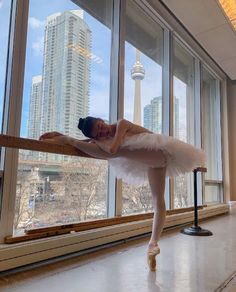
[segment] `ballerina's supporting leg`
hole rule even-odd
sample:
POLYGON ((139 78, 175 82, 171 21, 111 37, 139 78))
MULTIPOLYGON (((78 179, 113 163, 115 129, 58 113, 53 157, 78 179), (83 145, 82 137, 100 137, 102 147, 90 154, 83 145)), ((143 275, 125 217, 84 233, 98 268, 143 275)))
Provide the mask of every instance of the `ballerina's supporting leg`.
POLYGON ((166 210, 164 196, 165 189, 166 167, 161 168, 149 168, 148 173, 149 182, 151 190, 153 201, 154 215, 153 220, 152 233, 148 247, 148 263, 151 271, 156 271, 156 258, 155 260, 156 255, 160 253, 159 247, 157 243, 161 235, 163 229, 166 216, 166 210))
POLYGON ((118 157, 123 157, 141 162, 146 164, 150 166, 148 170, 148 177, 153 199, 154 215, 153 220, 152 233, 148 248, 148 263, 151 271, 155 271, 156 267, 156 261, 155 257, 160 251, 159 247, 157 243, 159 239, 164 226, 165 219, 166 215, 166 210, 164 196, 165 188, 166 166, 166 158, 162 150, 154 150, 136 149, 138 150, 119 149, 117 153, 113 154, 109 154, 101 149, 95 144, 80 141, 74 139, 70 144, 82 151, 94 157, 94 158, 107 159, 118 157))

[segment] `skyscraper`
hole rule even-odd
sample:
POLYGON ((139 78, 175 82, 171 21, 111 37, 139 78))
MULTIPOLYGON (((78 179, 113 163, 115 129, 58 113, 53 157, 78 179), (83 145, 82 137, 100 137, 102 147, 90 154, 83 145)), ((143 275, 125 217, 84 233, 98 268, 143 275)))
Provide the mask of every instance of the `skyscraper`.
POLYGON ((144 109, 144 127, 149 130, 152 131, 152 108, 151 104, 149 104, 145 106, 144 109))
POLYGON ((154 97, 151 101, 151 103, 145 106, 144 109, 144 127, 155 133, 161 133, 162 131, 162 98, 161 96, 159 97, 154 97))
MULTIPOLYGON (((29 116, 28 121, 28 135, 27 133, 28 138, 34 139, 38 139, 40 135, 41 118, 41 114, 42 92, 42 76, 40 75, 36 75, 38 76, 33 76, 32 80, 30 96, 29 116)), ((29 159, 38 160, 39 158, 39 152, 31 151, 23 152, 28 158, 29 159)))
POLYGON ((41 133, 51 131, 58 131, 76 138, 81 138, 82 134, 77 128, 78 121, 80 117, 84 117, 88 114, 90 83, 91 52, 91 31, 83 18, 83 10, 72 10, 51 15, 47 19, 45 30, 44 51, 43 70, 42 115, 41 133))
POLYGON ((42 77, 43 76, 39 75, 38 76, 34 76, 32 79, 31 91, 30 96, 30 106, 29 110, 28 129, 28 138, 37 139, 38 139, 40 135, 40 131, 41 111, 42 91, 42 77))
POLYGON ((152 99, 151 103, 152 107, 152 131, 155 133, 161 133, 162 131, 162 97, 160 96, 161 97, 156 97, 152 99))

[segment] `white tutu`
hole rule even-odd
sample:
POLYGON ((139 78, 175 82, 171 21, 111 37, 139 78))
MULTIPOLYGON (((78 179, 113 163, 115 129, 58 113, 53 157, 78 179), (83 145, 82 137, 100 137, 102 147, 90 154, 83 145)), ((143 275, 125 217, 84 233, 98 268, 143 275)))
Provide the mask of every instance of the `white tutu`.
MULTIPOLYGON (((123 148, 127 148, 131 150, 142 149, 152 150, 154 149, 158 150, 162 150, 166 157, 167 161, 167 170, 166 174, 170 177, 176 176, 192 171, 197 167, 203 167, 205 164, 205 156, 204 151, 184 142, 169 136, 159 134, 149 133, 143 133, 127 137, 121 147, 123 148)), ((116 176, 123 179, 126 182, 130 184, 139 185, 148 182, 148 165, 137 161, 121 157, 109 159, 109 163, 111 167, 114 171, 116 176)))

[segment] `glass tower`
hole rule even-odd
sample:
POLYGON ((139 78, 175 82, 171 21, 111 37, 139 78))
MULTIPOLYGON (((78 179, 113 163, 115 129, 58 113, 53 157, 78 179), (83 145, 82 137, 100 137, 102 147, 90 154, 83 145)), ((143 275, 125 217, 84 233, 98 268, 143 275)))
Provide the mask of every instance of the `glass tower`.
POLYGON ((149 104, 144 107, 144 127, 155 133, 161 133, 162 131, 162 98, 160 95, 159 97, 155 97, 152 99, 150 104, 149 104))
POLYGON ((67 12, 53 14, 47 18, 45 30, 44 51, 42 90, 42 116, 41 133, 52 131, 58 131, 76 138, 81 138, 82 134, 77 128, 79 118, 88 115, 90 85, 91 49, 91 31, 83 18, 83 10, 72 10, 67 12))
POLYGON ((30 107, 29 111, 28 128, 28 138, 37 139, 38 139, 40 135, 40 131, 41 111, 42 89, 42 77, 43 76, 39 75, 38 76, 34 76, 32 79, 31 91, 30 96, 30 107))

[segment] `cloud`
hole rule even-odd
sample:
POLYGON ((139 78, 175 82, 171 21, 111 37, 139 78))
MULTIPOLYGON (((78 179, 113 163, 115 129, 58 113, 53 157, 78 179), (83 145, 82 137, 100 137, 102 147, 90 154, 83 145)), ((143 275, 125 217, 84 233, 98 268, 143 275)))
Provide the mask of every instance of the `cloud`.
POLYGON ((3 4, 3 0, 0 0, 0 10, 2 8, 3 4))
POLYGON ((41 27, 44 26, 45 22, 44 24, 44 21, 40 21, 40 20, 34 17, 30 17, 29 20, 29 25, 32 29, 36 29, 41 27))
POLYGON ((39 56, 43 54, 44 42, 44 37, 38 37, 36 41, 32 43, 32 48, 36 56, 39 56))

